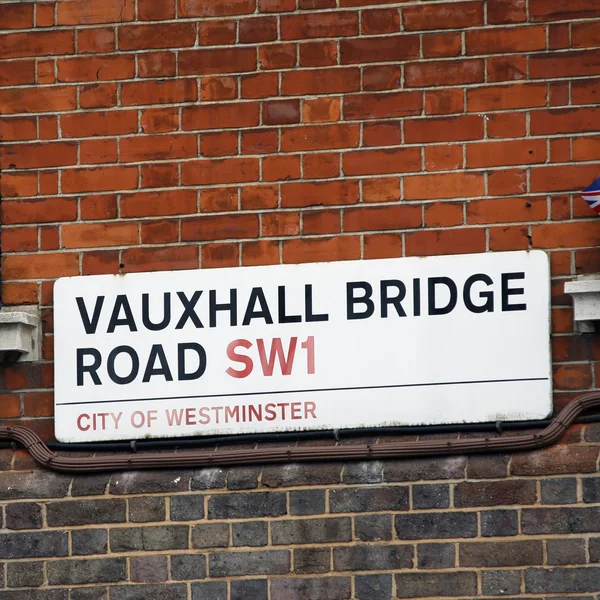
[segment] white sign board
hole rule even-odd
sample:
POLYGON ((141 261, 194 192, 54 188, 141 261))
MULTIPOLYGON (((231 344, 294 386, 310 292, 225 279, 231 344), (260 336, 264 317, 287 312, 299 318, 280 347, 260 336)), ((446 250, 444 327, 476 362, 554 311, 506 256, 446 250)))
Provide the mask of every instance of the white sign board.
POLYGON ((516 252, 292 265, 63 278, 55 285, 55 396, 56 436, 60 441, 69 442, 342 428, 537 419, 551 413, 549 258, 542 251, 516 252))

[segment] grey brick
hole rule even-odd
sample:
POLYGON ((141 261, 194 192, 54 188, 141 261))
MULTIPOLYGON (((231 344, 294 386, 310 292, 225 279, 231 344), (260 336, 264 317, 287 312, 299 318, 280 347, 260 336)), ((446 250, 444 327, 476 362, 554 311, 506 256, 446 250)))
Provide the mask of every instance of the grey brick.
POLYGON ((387 514, 367 515, 359 515, 354 518, 354 525, 357 538, 363 541, 380 541, 392 539, 392 515, 387 514))
POLYGON ((593 477, 587 477, 582 479, 583 497, 584 502, 589 503, 596 503, 600 502, 600 477, 595 476, 593 477))
POLYGON ((264 521, 248 521, 244 522, 232 523, 232 541, 234 546, 252 546, 256 547, 268 545, 268 524, 264 521))
POLYGON ((425 513, 421 514, 397 515, 395 519, 395 527, 399 539, 423 539, 446 538, 468 538, 477 536, 477 515, 473 513, 425 513))
POLYGON ((225 489, 227 472, 225 469, 217 468, 206 468, 196 471, 192 474, 190 488, 192 491, 214 489, 225 489))
POLYGON ((218 581, 209 581, 211 582, 192 583, 192 600, 228 600, 227 587, 227 583, 218 581))
POLYGON ((595 563, 600 563, 600 537, 594 537, 589 539, 589 548, 590 562, 595 563))
POLYGON ((282 545, 312 543, 327 543, 351 541, 352 537, 351 524, 350 518, 346 517, 340 517, 336 518, 304 519, 272 522, 271 526, 272 542, 275 545, 282 545))
POLYGON ((229 525, 225 523, 205 523, 197 525, 192 528, 192 546, 195 548, 208 548, 225 547, 229 546, 229 525))
POLYGON ((60 502, 51 502, 46 505, 46 512, 48 525, 53 527, 90 524, 111 523, 121 523, 126 521, 126 504, 124 500, 110 499, 104 500, 80 500, 60 502))
POLYGON ((232 467, 227 471, 226 488, 232 490, 244 490, 255 489, 258 485, 258 478, 261 472, 262 467, 243 466, 245 467, 232 467))
POLYGON ((68 600, 68 589, 39 590, 29 589, 28 590, 12 591, 0 591, 0 598, 3 600, 68 600))
POLYGON ((172 496, 170 510, 172 520, 177 521, 190 521, 204 519, 204 495, 198 494, 194 494, 192 495, 188 495, 172 496))
POLYGON ((203 579, 206 577, 206 557, 201 554, 188 554, 186 555, 173 555, 170 557, 171 563, 171 573, 172 579, 181 581, 203 579))
POLYGON ((300 574, 316 574, 329 572, 331 569, 331 548, 299 548, 293 550, 294 558, 294 572, 300 574))
POLYGON ((16 533, 0 534, 0 558, 23 558, 46 557, 55 557, 66 556, 68 552, 68 536, 66 532, 47 532, 16 533))
POLYGON ((70 600, 108 600, 108 588, 95 586, 93 587, 75 588, 71 589, 70 600))
POLYGON ((187 600, 187 586, 181 582, 177 584, 154 584, 111 586, 110 591, 110 600, 116 600, 187 600))
POLYGON ((301 578, 289 579, 285 578, 273 580, 271 586, 271 597, 283 600, 345 600, 351 598, 351 581, 349 577, 324 577, 320 578, 301 578))
POLYGON ((413 508, 418 509, 439 509, 448 508, 450 504, 450 487, 446 484, 432 484, 428 485, 412 485, 412 494, 413 508))
POLYGON ((539 540, 525 541, 459 543, 459 565, 469 567, 482 567, 525 566, 543 564, 543 542, 539 540))
POLYGON ((109 493, 114 495, 127 494, 162 493, 168 493, 188 491, 190 483, 190 473, 186 471, 176 471, 168 470, 144 471, 128 471, 115 474, 111 477, 109 489, 109 493))
POLYGON ((35 470, 31 472, 3 472, 2 477, 2 484, 0 487, 0 500, 32 499, 45 498, 61 498, 66 496, 71 480, 71 476, 61 474, 48 470, 35 470))
POLYGON ((294 490, 289 493, 290 501, 290 514, 296 516, 301 516, 319 514, 325 513, 325 501, 326 496, 325 491, 320 489, 308 490, 303 490, 294 490))
POLYGON ((570 478, 546 479, 541 480, 541 499, 543 504, 575 504, 577 501, 577 482, 575 478, 570 478))
POLYGON ((552 565, 573 565, 586 563, 585 539, 553 539, 547 541, 547 564, 552 565))
POLYGON ((108 546, 108 534, 107 530, 101 529, 83 529, 81 530, 75 530, 71 531, 72 545, 72 554, 77 555, 107 554, 108 546))
POLYGON ((348 484, 375 483, 381 483, 383 480, 383 467, 384 463, 380 461, 366 461, 362 462, 347 463, 345 466, 342 477, 343 483, 348 484))
POLYGON ((47 564, 47 569, 48 583, 51 585, 69 585, 76 584, 116 582, 125 580, 127 576, 126 558, 107 558, 105 559, 80 559, 52 561, 47 564))
POLYGON ((471 572, 446 572, 440 573, 426 572, 424 573, 404 573, 395 575, 397 592, 397 597, 402 598, 438 597, 459 596, 475 596, 477 592, 477 578, 475 573, 471 572))
POLYGON ((386 482, 430 480, 443 479, 460 479, 464 478, 467 461, 467 458, 463 456, 456 457, 436 458, 427 458, 407 460, 389 461, 385 463, 383 474, 386 482))
POLYGON ((341 474, 343 463, 324 463, 304 464, 293 463, 289 464, 264 467, 261 482, 263 486, 274 488, 301 485, 316 485, 335 484, 341 482, 341 474))
POLYGON ((268 600, 268 581, 265 579, 247 579, 245 580, 233 580, 230 584, 231 588, 230 595, 230 600, 268 600))
POLYGON ((492 537, 513 536, 518 534, 518 514, 516 510, 500 509, 502 510, 483 511, 480 513, 481 517, 481 529, 483 537, 492 537))
POLYGON ((186 549, 188 546, 188 526, 180 525, 173 526, 152 526, 136 528, 116 528, 111 530, 109 536, 111 552, 125 552, 133 550, 145 550, 152 551, 174 549, 186 549))
POLYGON ((139 583, 164 582, 168 580, 168 557, 164 555, 158 555, 156 556, 135 556, 130 559, 130 581, 139 583))
POLYGON ((111 475, 102 473, 103 474, 83 475, 78 475, 73 478, 71 489, 71 496, 75 497, 79 496, 102 495, 105 493, 111 475))
POLYGON ((527 534, 558 533, 585 533, 600 532, 600 508, 596 507, 574 508, 559 508, 525 509, 522 512, 521 519, 522 533, 527 534))
POLYGON ((482 571, 482 590, 484 595, 499 596, 513 594, 519 595, 521 583, 521 571, 501 570, 503 571, 482 571))
POLYGON ((7 581, 8 587, 18 588, 19 587, 38 587, 42 585, 44 581, 43 562, 20 562, 7 564, 7 581))
POLYGON ((469 457, 467 467, 467 479, 500 478, 507 477, 507 468, 512 455, 502 455, 492 454, 490 455, 475 455, 469 457))
POLYGON ((42 527, 41 505, 34 503, 15 503, 6 505, 5 510, 5 524, 7 529, 17 530, 26 529, 38 529, 42 527))
POLYGON ((392 575, 382 574, 376 575, 357 575, 355 578, 355 595, 358 600, 389 600, 392 596, 392 583, 393 585, 392 575))
POLYGON ((334 570, 340 571, 381 570, 383 565, 388 569, 394 569, 411 568, 413 557, 413 546, 409 545, 389 545, 385 546, 367 545, 344 547, 334 548, 333 554, 334 566, 334 570))
POLYGON ((223 577, 241 575, 255 575, 282 574, 290 572, 290 556, 288 551, 284 550, 277 550, 259 551, 256 550, 248 552, 232 552, 214 553, 209 556, 209 572, 211 577, 223 577))
POLYGON ((165 498, 148 496, 130 498, 128 502, 129 506, 129 521, 134 522, 156 522, 165 520, 165 498))
POLYGON ((408 510, 409 506, 409 492, 408 487, 392 486, 384 487, 351 487, 331 490, 329 496, 330 508, 331 512, 352 512, 381 511, 388 510, 397 511, 408 510))
POLYGON ((528 593, 572 593, 595 592, 600 591, 600 567, 587 567, 565 568, 556 567, 551 569, 537 568, 530 568, 525 571, 525 588, 528 593))
POLYGON ((456 564, 456 545, 449 543, 428 543, 417 545, 417 563, 419 569, 436 569, 453 568, 456 564))
POLYGON ((209 501, 208 508, 208 519, 225 519, 256 518, 269 516, 274 517, 285 515, 287 510, 285 493, 277 492, 253 492, 249 493, 221 494, 212 496, 209 501))

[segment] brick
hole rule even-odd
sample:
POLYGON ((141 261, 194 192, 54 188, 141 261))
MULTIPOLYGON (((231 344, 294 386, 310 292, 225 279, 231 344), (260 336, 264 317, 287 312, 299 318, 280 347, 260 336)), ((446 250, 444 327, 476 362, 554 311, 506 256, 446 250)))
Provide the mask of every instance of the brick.
MULTIPOLYGON (((405 141, 408 143, 424 143, 445 141, 446 142, 466 140, 475 140, 482 139, 484 134, 483 118, 479 116, 469 115, 447 118, 429 118, 421 120, 414 119, 405 123, 405 141)), ((481 146, 477 144, 477 149, 481 146)))
POLYGON ((138 243, 139 235, 137 223, 112 223, 91 224, 80 224, 66 225, 62 227, 62 248, 85 248, 101 246, 117 246, 134 244, 138 243))
POLYGON ((23 29, 32 28, 34 23, 34 4, 12 5, 9 4, 3 7, 3 21, 2 25, 3 29, 23 29))
POLYGON ((393 581, 391 575, 379 575, 361 575, 355 577, 355 591, 357 599, 366 600, 386 600, 391 597, 393 581))
POLYGON ((367 66, 363 68, 363 89, 366 91, 381 91, 394 90, 401 87, 402 73, 400 68, 396 66, 386 65, 380 65, 376 66, 367 66))
POLYGON ((245 19, 241 20, 239 26, 239 37, 240 43, 256 43, 276 40, 278 37, 277 19, 273 17, 256 17, 258 18, 245 19))
POLYGON ((68 600, 68 589, 63 589, 38 590, 30 589, 21 591, 15 590, 3 592, 6 594, 10 594, 10 596, 4 596, 9 600, 68 600))
POLYGON ((415 35, 398 35, 396 36, 388 36, 380 38, 360 38, 340 41, 340 61, 342 65, 380 62, 383 55, 388 61, 404 61, 413 58, 417 58, 419 54, 419 38, 415 35))
POLYGON ((197 194, 195 190, 181 190, 173 190, 157 192, 140 192, 132 194, 123 194, 121 197, 121 217, 136 217, 159 216, 186 214, 193 214, 197 212, 197 194))
POLYGON ((103 495, 106 489, 109 479, 109 475, 105 474, 92 474, 90 475, 80 475, 73 479, 71 486, 71 496, 75 497, 80 496, 99 495, 103 495))
POLYGON ((541 481, 541 499, 543 504, 575 504, 577 501, 577 482, 575 478, 559 478, 557 479, 545 479, 541 481))
POLYGON ((108 550, 108 535, 107 530, 101 529, 83 529, 81 530, 75 530, 71 531, 72 549, 72 555, 83 555, 106 554, 108 550))
POLYGON ((200 218, 186 220, 182 224, 181 237, 183 241, 216 240, 234 238, 253 238, 258 236, 258 220, 257 215, 243 214, 245 215, 215 216, 208 216, 200 218))
POLYGON ((155 497, 138 497, 129 499, 128 506, 128 518, 130 522, 140 522, 165 521, 165 502, 163 498, 155 497))
POLYGON ((489 0, 487 7, 487 20, 489 24, 519 23, 527 20, 526 0, 489 0))
POLYGON ((343 171, 347 176, 358 175, 385 174, 403 172, 401 173, 418 172, 421 168, 421 156, 419 148, 393 148, 395 149, 375 150, 368 150, 349 153, 345 153, 343 157, 343 171))
POLYGON ((244 600, 248 598, 252 598, 256 600, 268 600, 268 580, 264 579, 255 579, 251 580, 236 580, 231 582, 230 600, 244 600))
POLYGON ((403 540, 445 538, 462 538, 475 537, 477 533, 477 515, 473 513, 432 513, 401 515, 395 516, 395 527, 398 538, 403 540))
POLYGON ((138 74, 140 78, 161 77, 171 77, 176 75, 176 55, 172 52, 153 52, 144 54, 138 56, 138 74))
POLYGON ((286 152, 343 148, 350 148, 358 146, 360 133, 358 125, 352 124, 307 126, 289 129, 285 129, 282 133, 281 144, 282 151, 286 152))
POLYGON ((417 565, 419 569, 429 569, 452 568, 456 567, 456 548, 455 544, 432 544, 417 544, 417 565))
POLYGON ((587 508, 579 507, 577 508, 556 508, 524 509, 522 513, 521 522, 522 532, 529 535, 533 534, 548 533, 573 533, 596 532, 600 531, 600 523, 598 520, 600 509, 591 507, 587 508))
POLYGON ((489 511, 482 511, 480 514, 482 536, 487 537, 512 536, 518 534, 518 513, 514 510, 491 510, 489 511))
POLYGON ((302 121, 307 123, 339 121, 341 116, 341 106, 339 98, 317 98, 310 100, 304 100, 302 107, 302 121))
POLYGON ((422 212, 420 206, 391 206, 389 207, 375 207, 351 209, 346 210, 344 216, 344 227, 345 231, 360 231, 417 228, 422 226, 422 212))
POLYGON ((174 521, 180 521, 199 520, 204 518, 204 496, 199 494, 181 496, 173 495, 170 502, 170 518, 174 521))
POLYGON ((355 488, 349 487, 349 488, 330 490, 329 497, 329 504, 331 512, 335 513, 344 512, 353 512, 378 511, 388 510, 397 511, 408 510, 409 505, 408 492, 408 487, 385 487, 355 488))
POLYGON ((259 49, 259 66, 264 70, 293 68, 297 64, 297 48, 295 44, 291 43, 281 43, 264 46, 259 49))
POLYGON ((494 506, 516 504, 532 504, 536 502, 536 491, 535 482, 524 480, 511 480, 513 481, 490 482, 465 482, 456 484, 454 502, 456 507, 483 506, 494 506))
POLYGON ((338 93, 355 92, 360 90, 360 68, 339 68, 337 69, 317 69, 305 71, 300 70, 283 73, 281 89, 283 95, 312 95, 338 93))
POLYGON ((464 94, 463 89, 443 89, 428 91, 425 92, 425 114, 446 114, 459 113, 464 111, 464 94))
POLYGON ((587 503, 594 502, 599 502, 600 496, 600 483, 597 478, 584 478, 582 482, 583 500, 587 503))
POLYGON ((386 568, 393 569, 411 568, 413 561, 413 545, 389 545, 385 546, 365 545, 358 545, 360 546, 333 548, 333 562, 335 571, 380 570, 382 565, 386 565, 386 568))
POLYGON ((192 600, 228 600, 228 595, 227 582, 211 581, 207 582, 196 583, 192 584, 192 600))
POLYGON ((53 557, 66 556, 68 552, 68 538, 66 532, 38 532, 24 533, 9 533, 0 535, 0 558, 6 559, 44 557, 53 557))
POLYGON ((135 73, 135 61, 133 56, 129 55, 117 55, 113 56, 91 57, 80 57, 57 60, 58 74, 57 80, 60 82, 75 82, 120 80, 133 78, 135 73))
POLYGON ((319 600, 334 600, 351 597, 351 579, 348 577, 325 577, 321 578, 296 578, 292 579, 282 578, 274 579, 271 585, 272 598, 285 598, 291 600, 303 600, 307 598, 319 598, 319 600))
POLYGON ((568 446, 556 446, 543 452, 539 451, 516 456, 511 463, 511 472, 516 475, 550 475, 595 472, 598 455, 598 448, 588 447, 568 446))
POLYGON ((528 26, 530 27, 506 28, 497 28, 485 30, 468 31, 465 37, 467 54, 472 54, 476 55, 485 54, 520 52, 528 52, 546 49, 546 26, 528 26))
POLYGON ((152 81, 140 81, 121 84, 121 102, 123 106, 130 106, 173 103, 194 102, 198 99, 198 91, 196 81, 191 79, 180 79, 176 80, 152 81))
POLYGON ((531 541, 487 542, 459 543, 459 564, 464 567, 497 567, 538 565, 543 563, 543 545, 541 540, 531 541))
POLYGON ((217 17, 239 15, 249 14, 254 12, 256 8, 256 0, 233 0, 225 4, 217 0, 178 0, 178 13, 179 17, 217 17))
POLYGON ((234 494, 225 494, 212 496, 209 501, 208 508, 208 517, 212 519, 221 518, 252 518, 270 516, 281 516, 287 513, 285 494, 274 492, 258 492, 256 493, 234 494))
POLYGON ((42 585, 44 581, 43 562, 25 562, 21 563, 9 563, 7 566, 7 585, 12 588, 25 587, 38 587, 42 585))
POLYGON ((332 518, 305 519, 278 521, 271 524, 272 544, 277 545, 344 542, 352 540, 351 523, 349 518, 343 517, 332 518))
POLYGON ((137 556, 130 559, 130 580, 133 582, 165 582, 168 578, 168 556, 137 556))
MULTIPOLYGON (((357 203, 359 199, 359 187, 357 181, 348 180, 346 181, 324 182, 306 182, 285 184, 281 188, 281 206, 285 208, 291 208, 304 207, 316 205, 344 205, 357 203)), ((299 467, 303 470, 307 467, 299 467)))
POLYGON ((0 59, 34 56, 48 56, 74 53, 74 31, 31 31, 26 33, 5 33, 0 41, 0 59))
POLYGON ((77 144, 73 142, 56 142, 54 143, 45 143, 22 145, 5 145, 0 160, 0 165, 3 169, 10 168, 20 168, 18 169, 52 167, 69 165, 77 162, 77 144))
POLYGON ((600 113, 596 108, 565 108, 532 112, 531 118, 531 131, 533 135, 568 133, 574 133, 586 131, 585 125, 587 122, 589 128, 589 123, 595 121, 600 113))
POLYGON ((460 479, 464 478, 467 458, 458 456, 460 457, 430 458, 420 458, 416 459, 395 461, 391 460, 386 461, 384 465, 383 476, 385 482, 412 481, 442 479, 460 479))
POLYGON ((254 126, 259 124, 259 104, 256 102, 247 102, 242 104, 235 103, 188 107, 182 109, 182 128, 185 130, 205 130, 209 129, 238 128, 254 126))
MULTIPOLYGON (((546 84, 532 83, 522 83, 524 84, 503 85, 499 85, 488 87, 480 87, 467 90, 467 104, 469 112, 477 112, 499 110, 505 110, 535 107, 542 107, 546 105, 548 98, 548 89, 546 84)), ((535 111, 532 116, 537 114, 535 111)))
POLYGON ((587 562, 586 557, 586 545, 584 539, 555 539, 546 541, 547 555, 547 564, 552 565, 567 565, 584 564, 587 562))
POLYGON ((255 48, 245 48, 217 49, 184 50, 179 53, 179 75, 199 75, 252 72, 257 69, 257 62, 255 48))
POLYGON ((356 236, 352 237, 324 238, 308 240, 291 240, 283 242, 283 263, 321 262, 335 260, 351 260, 360 258, 360 239, 356 236))
POLYGON ((525 591, 531 593, 569 593, 594 592, 598 590, 598 583, 600 576, 600 567, 580 567, 578 568, 556 568, 552 569, 530 568, 525 571, 525 591))
POLYGON ((331 548, 298 548, 293 551, 294 557, 294 572, 298 574, 313 574, 326 573, 330 571, 331 555, 331 548))
POLYGON ((105 83, 103 84, 89 84, 80 87, 80 91, 79 100, 81 108, 105 108, 117 106, 117 85, 114 83, 105 83))
POLYGON ((225 523, 209 523, 207 524, 200 524, 193 527, 192 532, 192 546, 195 548, 208 548, 227 547, 230 542, 229 526, 225 523))
POLYGON ((437 597, 442 597, 460 595, 475 595, 477 587, 477 578, 475 572, 456 572, 452 573, 410 573, 396 574, 395 577, 398 598, 437 597))
POLYGON ((402 141, 402 123, 399 121, 391 121, 387 122, 367 123, 363 124, 363 146, 394 146, 401 145, 402 141))
POLYGON ((311 67, 328 66, 337 64, 337 58, 338 54, 336 42, 324 41, 310 42, 304 43, 299 46, 299 56, 300 66, 307 67, 311 67))
POLYGON ((521 587, 521 571, 503 570, 501 571, 482 571, 482 590, 484 594, 499 595, 515 594, 518 597, 521 587))
POLYGON ((462 37, 460 33, 456 32, 450 33, 442 33, 428 34, 423 36, 423 53, 424 57, 432 58, 449 57, 454 57, 459 56, 462 52, 462 37))
POLYGON ((354 524, 355 534, 358 539, 362 541, 380 541, 392 539, 392 515, 361 515, 354 518, 354 524))
POLYGON ((294 490, 289 493, 289 498, 290 514, 294 516, 321 514, 325 512, 325 490, 294 490))
POLYGON ((522 56, 500 56, 487 59, 487 78, 489 82, 515 81, 527 79, 528 74, 528 70, 526 58, 522 56))
POLYGON ((48 525, 53 527, 79 525, 102 523, 121 523, 126 521, 126 504, 124 500, 116 499, 110 499, 108 500, 81 500, 65 502, 51 502, 46 505, 46 512, 48 525))
POLYGON ((232 542, 234 546, 247 546, 251 547, 266 546, 268 543, 268 524, 263 521, 252 521, 248 522, 232 523, 232 542))
POLYGON ((124 163, 129 162, 138 162, 152 160, 186 158, 192 158, 198 156, 197 145, 197 139, 195 135, 161 135, 159 136, 132 137, 121 138, 120 143, 120 161, 124 163))
POLYGON ((184 549, 188 548, 188 527, 181 525, 173 525, 171 526, 149 526, 141 528, 119 528, 110 530, 110 548, 112 552, 125 552, 139 550, 151 551, 173 549, 184 549))
POLYGON ((223 183, 240 183, 258 181, 259 169, 259 161, 255 158, 229 158, 231 159, 190 161, 182 163, 181 180, 182 185, 207 185, 223 183))
POLYGON ((485 76, 485 64, 483 60, 479 59, 469 59, 467 60, 445 61, 433 61, 422 63, 407 63, 405 69, 406 87, 427 87, 445 85, 457 85, 483 83, 485 76))
POLYGON ((134 25, 119 27, 119 50, 144 50, 158 48, 187 47, 195 45, 196 35, 196 29, 194 23, 186 22, 182 23, 157 24, 149 25, 134 25))
POLYGON ((5 506, 5 525, 7 529, 15 530, 28 529, 38 529, 42 528, 42 510, 40 505, 35 503, 12 503, 5 506))
POLYGON ((190 580, 203 579, 206 575, 206 557, 201 554, 179 554, 170 556, 171 574, 172 579, 177 581, 182 580, 190 580))
MULTIPOLYGON (((422 109, 422 95, 416 92, 407 92, 403 91, 383 94, 369 94, 349 95, 345 97, 343 103, 345 119, 350 120, 389 118, 414 115, 420 114, 422 109)), ((413 122, 408 120, 407 125, 413 122)))
MULTIPOLYGON (((48 471, 35 470, 28 472, 2 473, 3 485, 0 489, 0 500, 10 500, 25 499, 30 500, 40 498, 61 498, 66 496, 72 477, 48 471)), ((27 374, 31 379, 26 379, 18 382, 21 387, 44 387, 38 373, 31 373, 32 369, 28 365, 27 374)), ((28 256, 27 261, 34 261, 36 257, 28 256)), ((6 269, 2 275, 7 276, 6 269)))
POLYGON ((244 575, 255 575, 282 574, 290 572, 290 555, 288 550, 272 550, 262 551, 254 550, 249 552, 232 552, 212 553, 209 557, 209 572, 212 577, 224 577, 244 575))
POLYGON ((34 84, 36 81, 35 68, 35 61, 5 61, 0 64, 0 87, 6 87, 18 85, 23 85, 34 84))
POLYGON ((111 598, 118 600, 144 600, 148 598, 161 598, 161 600, 187 600, 187 586, 184 584, 162 584, 129 585, 121 586, 111 586, 110 589, 111 598))
POLYGON ((338 11, 327 13, 312 13, 292 15, 285 15, 280 18, 281 37, 285 40, 291 40, 312 38, 353 36, 358 35, 359 28, 358 23, 358 13, 351 11, 338 11))
POLYGON ((131 0, 108 0, 99 7, 91 0, 74 0, 65 4, 61 3, 58 4, 58 19, 57 23, 60 25, 79 25, 101 23, 115 23, 133 20, 135 15, 134 2, 131 0))
POLYGON ((466 214, 468 223, 473 224, 512 222, 521 222, 545 220, 547 216, 547 206, 545 197, 524 199, 516 198, 472 201, 467 204, 466 214))
POLYGON ((478 168, 492 166, 507 166, 517 164, 532 164, 545 162, 547 157, 545 140, 540 140, 522 141, 513 141, 491 142, 479 144, 467 144, 467 166, 470 168, 478 168))
POLYGON ((597 75, 600 71, 600 61, 595 50, 585 50, 583 51, 573 51, 566 54, 567 55, 554 53, 545 55, 538 55, 531 58, 529 67, 530 77, 533 79, 544 79, 552 77, 565 77, 588 76, 597 75))
POLYGON ((412 488, 412 500, 413 508, 418 509, 440 509, 449 507, 450 499, 450 486, 443 484, 435 484, 433 485, 414 485, 412 488))

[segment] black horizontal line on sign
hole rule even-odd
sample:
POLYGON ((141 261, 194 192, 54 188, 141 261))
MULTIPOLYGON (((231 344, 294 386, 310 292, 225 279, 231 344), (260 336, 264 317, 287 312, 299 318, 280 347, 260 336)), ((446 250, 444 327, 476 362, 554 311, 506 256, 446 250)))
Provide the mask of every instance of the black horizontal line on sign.
POLYGON ((547 381, 550 377, 538 377, 536 378, 523 378, 469 381, 399 384, 376 386, 368 386, 310 389, 266 391, 258 392, 250 392, 234 394, 214 394, 206 395, 174 396, 147 398, 123 399, 106 400, 56 403, 56 406, 81 405, 91 404, 120 403, 151 401, 159 401, 185 399, 196 399, 252 396, 285 394, 312 393, 322 392, 343 391, 369 390, 403 388, 461 385, 479 384, 520 382, 539 381, 547 381))

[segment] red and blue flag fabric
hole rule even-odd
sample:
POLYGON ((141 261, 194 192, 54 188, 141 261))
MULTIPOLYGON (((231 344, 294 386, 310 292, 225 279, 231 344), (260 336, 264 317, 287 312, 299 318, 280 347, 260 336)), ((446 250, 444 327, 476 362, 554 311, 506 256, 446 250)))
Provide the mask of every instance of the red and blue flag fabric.
POLYGON ((600 215, 600 178, 598 178, 589 186, 582 191, 581 195, 593 211, 600 215))

